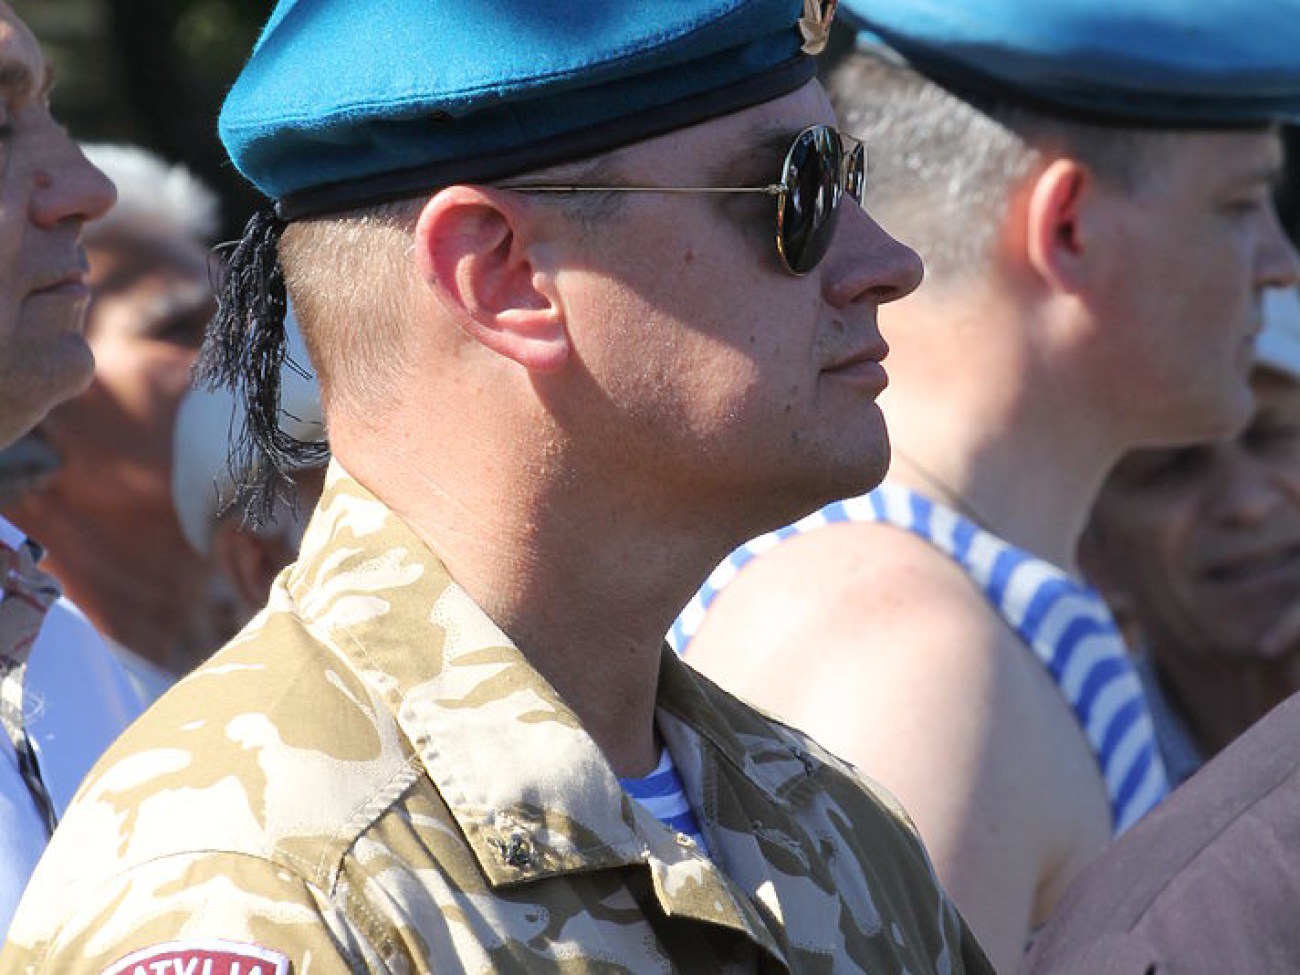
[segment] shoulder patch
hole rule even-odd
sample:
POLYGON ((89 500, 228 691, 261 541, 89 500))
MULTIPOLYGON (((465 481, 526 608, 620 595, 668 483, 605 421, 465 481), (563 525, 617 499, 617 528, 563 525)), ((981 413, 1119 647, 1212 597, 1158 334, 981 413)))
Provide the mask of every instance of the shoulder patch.
POLYGON ((290 960, 282 953, 256 945, 213 939, 194 939, 164 943, 139 950, 122 958, 103 970, 102 975, 291 975, 290 960))

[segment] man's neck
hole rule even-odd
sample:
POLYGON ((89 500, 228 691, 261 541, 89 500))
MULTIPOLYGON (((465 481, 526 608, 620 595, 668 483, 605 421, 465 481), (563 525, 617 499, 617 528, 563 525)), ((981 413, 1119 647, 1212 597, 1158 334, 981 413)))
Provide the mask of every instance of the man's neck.
POLYGON ((466 476, 434 486, 426 475, 410 480, 392 463, 380 474, 361 462, 355 469, 342 457, 345 468, 404 518, 444 563, 454 579, 513 641, 574 712, 620 776, 647 775, 658 761, 653 717, 664 636, 681 606, 725 552, 701 552, 698 541, 666 524, 657 530, 638 521, 628 506, 615 506, 589 491, 576 498, 570 481, 561 490, 545 491, 515 482, 509 496, 472 493, 466 486, 486 483, 466 476))
POLYGON ((1076 545, 1106 473, 1129 445, 1091 396, 1084 379, 1067 374, 1060 361, 1072 353, 1043 337, 1068 334, 1071 311, 999 279, 1005 288, 972 285, 926 298, 918 294, 901 303, 892 320, 889 388, 881 399, 895 449, 889 477, 957 509, 992 533, 1076 575, 1076 545))
POLYGON ((889 480, 906 485, 954 509, 989 532, 1078 576, 1076 550, 1079 538, 1111 458, 1070 447, 1064 431, 1051 432, 1007 424, 994 436, 947 437, 943 439, 898 437, 889 480))

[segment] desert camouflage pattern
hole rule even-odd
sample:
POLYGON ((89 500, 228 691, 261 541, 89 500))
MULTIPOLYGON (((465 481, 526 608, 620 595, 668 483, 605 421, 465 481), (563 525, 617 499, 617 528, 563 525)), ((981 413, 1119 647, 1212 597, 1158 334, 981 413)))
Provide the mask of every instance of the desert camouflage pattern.
MULTIPOLYGON (((283 952, 294 974, 433 972, 667 973, 780 972, 962 973, 992 971, 934 876, 913 828, 894 802, 805 738, 729 697, 665 652, 657 717, 714 859, 631 800, 573 713, 404 523, 335 464, 296 563, 280 574, 266 608, 234 641, 170 692, 115 744, 86 781, 38 869, 0 956, 0 972, 97 973, 149 945, 219 940, 283 952)), ((141 975, 189 975, 178 962, 141 975)))

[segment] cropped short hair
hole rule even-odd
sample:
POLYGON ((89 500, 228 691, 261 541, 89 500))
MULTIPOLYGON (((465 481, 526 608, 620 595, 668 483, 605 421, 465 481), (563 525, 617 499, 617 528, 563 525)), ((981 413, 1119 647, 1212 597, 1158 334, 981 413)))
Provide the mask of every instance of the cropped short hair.
MULTIPOLYGON (((340 213, 292 221, 286 226, 279 245, 286 286, 321 386, 322 401, 328 407, 350 407, 381 415, 386 393, 401 376, 404 362, 402 318, 407 312, 405 301, 413 285, 411 251, 412 236, 427 195, 370 206, 340 213)), ((618 193, 537 194, 538 204, 558 208, 570 219, 575 233, 587 234, 596 226, 615 219, 623 203, 618 193)), ((609 153, 532 172, 526 177, 533 182, 606 184, 618 181, 618 149, 609 153)))
POLYGON ((1014 190, 1043 160, 1054 154, 1067 154, 1087 164, 1099 179, 1125 189, 1135 189, 1154 162, 1152 153, 1162 131, 1089 123, 1046 113, 1023 105, 961 98, 884 53, 855 50, 835 61, 823 78, 844 130, 867 142, 867 207, 892 232, 917 249, 926 261, 928 282, 943 281, 985 269, 1014 190))

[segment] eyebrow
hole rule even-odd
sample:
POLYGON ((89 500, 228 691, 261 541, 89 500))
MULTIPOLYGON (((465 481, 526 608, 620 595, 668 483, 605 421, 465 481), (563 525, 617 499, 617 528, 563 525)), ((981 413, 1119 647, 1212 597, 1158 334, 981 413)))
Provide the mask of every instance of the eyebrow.
POLYGON ((738 173, 748 176, 756 175, 755 164, 770 164, 771 173, 763 180, 768 183, 778 182, 781 174, 775 171, 799 129, 786 127, 762 126, 740 136, 733 154, 706 167, 710 181, 721 185, 742 180, 738 173))
POLYGON ((1262 183, 1275 189, 1283 182, 1287 172, 1287 160, 1285 152, 1279 143, 1276 152, 1270 153, 1268 157, 1233 176, 1233 183, 1240 186, 1253 185, 1262 183))

